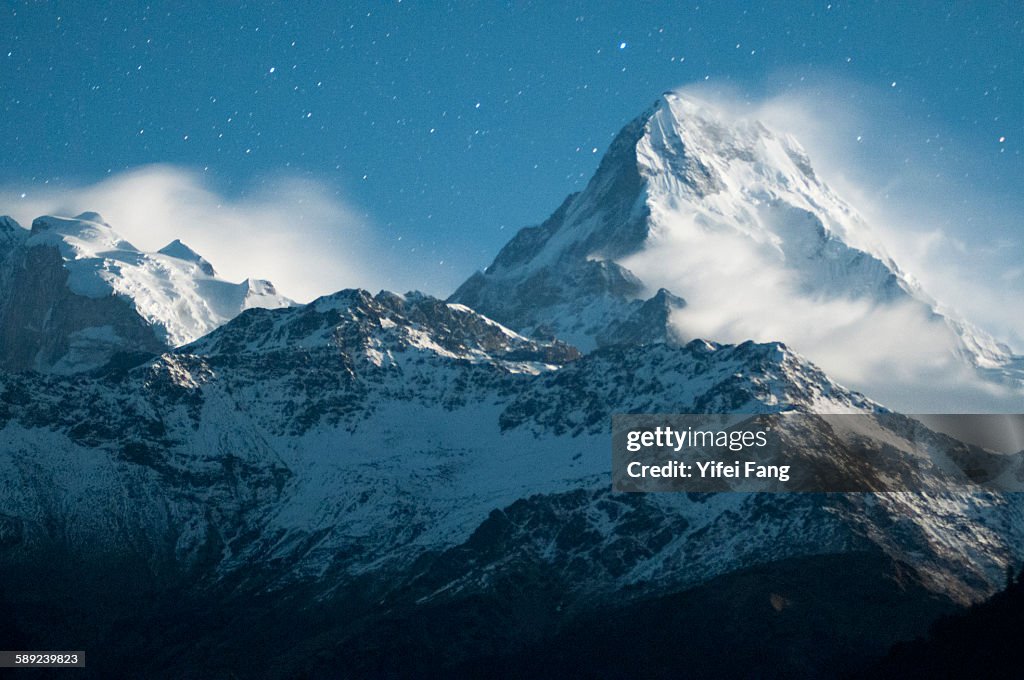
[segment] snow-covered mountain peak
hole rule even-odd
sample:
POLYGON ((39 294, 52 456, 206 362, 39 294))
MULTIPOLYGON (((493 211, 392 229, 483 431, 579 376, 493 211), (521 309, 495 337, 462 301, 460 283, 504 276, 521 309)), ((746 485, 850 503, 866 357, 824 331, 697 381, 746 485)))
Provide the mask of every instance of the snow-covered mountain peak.
MULTIPOLYGON (((268 280, 249 278, 242 285, 246 288, 243 303, 243 309, 260 308, 273 309, 290 306, 291 301, 279 293, 273 283, 268 280)), ((208 264, 205 260, 201 262, 208 264)))
POLYGON ((670 277, 657 281, 630 260, 638 254, 657 251, 670 261, 683 246, 687 265, 698 266, 701 253, 711 258, 722 245, 705 235, 746 240, 767 257, 792 270, 791 277, 810 290, 826 279, 818 254, 825 246, 835 251, 833 259, 857 260, 864 269, 857 282, 829 280, 827 294, 866 290, 882 298, 890 297, 894 290, 909 287, 858 216, 817 178, 803 149, 790 137, 775 134, 760 122, 731 118, 715 106, 691 97, 668 92, 619 132, 584 191, 570 196, 544 224, 520 230, 486 270, 472 277, 451 297, 527 333, 552 332, 585 349, 621 340, 623 323, 632 327, 627 335, 647 341, 679 339, 671 308, 663 311, 655 324, 651 314, 637 327, 639 308, 644 299, 660 289, 688 300, 691 296, 670 277), (843 238, 853 233, 868 251, 855 248, 843 238), (869 251, 879 257, 862 258, 869 251))
POLYGON ((245 309, 256 307, 279 307, 293 304, 268 282, 254 278, 237 284, 219 278, 210 263, 178 239, 157 252, 144 252, 124 238, 96 212, 86 212, 74 217, 47 215, 36 218, 28 232, 9 219, 0 226, 0 239, 8 248, 0 258, 0 281, 7 295, 0 309, 0 323, 7 335, 0 344, 0 365, 16 370, 30 369, 61 372, 76 372, 101 367, 120 353, 155 352, 190 342, 226 322, 245 309))
MULTIPOLYGON (((522 229, 499 253, 489 268, 472 276, 450 297, 527 335, 558 336, 585 350, 609 343, 683 342, 699 336, 723 342, 784 340, 843 379, 869 392, 872 386, 855 382, 893 359, 889 345, 881 343, 867 370, 849 369, 861 355, 838 358, 832 342, 821 338, 848 335, 851 328, 877 323, 876 338, 915 325, 920 337, 914 344, 935 355, 919 360, 920 372, 933 373, 945 361, 949 373, 966 363, 986 378, 1018 387, 1024 384, 1024 362, 991 337, 946 311, 897 265, 866 221, 824 182, 796 138, 685 93, 667 93, 618 133, 584 191, 570 195, 545 223, 522 229), (662 289, 686 305, 652 299, 662 289)), ((896 392, 882 393, 890 401, 896 392)))
POLYGON ((92 211, 84 211, 73 218, 80 221, 87 221, 101 224, 105 226, 110 226, 99 213, 92 211))
POLYGON ((39 217, 33 220, 29 245, 46 245, 57 246, 65 257, 76 259, 95 256, 110 251, 138 252, 137 248, 122 237, 96 213, 87 212, 75 217, 68 217, 49 215, 39 217))
POLYGON ((178 239, 175 239, 169 243, 158 251, 158 253, 189 262, 197 263, 203 272, 210 276, 216 276, 216 272, 211 264, 195 251, 178 239))
POLYGON ((275 308, 292 304, 266 282, 251 285, 249 281, 236 284, 218 278, 210 263, 178 239, 156 253, 143 252, 122 237, 96 213, 87 212, 74 218, 43 216, 34 221, 28 246, 53 246, 59 250, 69 273, 68 285, 75 294, 96 299, 116 295, 129 300, 139 315, 158 331, 158 336, 170 346, 185 344, 203 335, 232 318, 243 309, 256 306, 275 308))
POLYGON ((855 210, 832 191, 817 175, 805 150, 793 135, 776 133, 757 120, 732 115, 712 104, 689 95, 666 93, 656 104, 636 145, 637 161, 641 175, 647 180, 652 209, 670 210, 678 204, 681 196, 708 221, 728 220, 730 226, 759 241, 769 242, 784 252, 787 234, 780 234, 771 214, 773 208, 781 204, 814 215, 826 237, 834 236, 847 245, 872 255, 895 271, 896 266, 864 220, 855 210))

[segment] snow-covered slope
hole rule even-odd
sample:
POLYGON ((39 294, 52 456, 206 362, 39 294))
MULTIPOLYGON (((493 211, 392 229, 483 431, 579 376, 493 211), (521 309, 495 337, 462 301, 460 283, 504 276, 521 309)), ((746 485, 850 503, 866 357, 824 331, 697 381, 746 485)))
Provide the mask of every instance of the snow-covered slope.
MULTIPOLYGON (((1020 390, 1024 384, 1021 358, 987 334, 939 306, 892 259, 864 220, 817 176, 804 150, 793 137, 774 133, 759 122, 735 118, 690 96, 668 93, 619 133, 584 192, 570 196, 543 225, 523 229, 505 246, 485 272, 474 274, 450 297, 527 334, 554 334, 585 349, 625 339, 684 341, 699 336, 733 343, 745 339, 786 341, 807 352, 831 345, 829 333, 854 338, 859 326, 877 341, 881 334, 873 324, 884 317, 887 331, 906 334, 918 326, 927 343, 913 341, 919 355, 953 353, 979 373, 1020 390), (667 313, 647 317, 642 334, 636 329, 644 300, 661 288, 675 296, 656 303, 667 313), (623 337, 621 324, 628 323, 633 331, 623 337)), ((843 368, 843 357, 831 361, 830 369, 843 368)), ((836 353, 822 352, 822 361, 836 353)))
POLYGON ((610 493, 609 419, 616 412, 776 412, 786 410, 875 414, 880 407, 834 382, 780 343, 724 346, 698 341, 684 345, 612 346, 582 357, 565 344, 531 341, 463 307, 423 296, 343 291, 298 308, 247 311, 204 338, 125 374, 72 380, 39 374, 4 375, 0 388, 0 516, 17 538, 2 556, 23 564, 58 548, 75 555, 129 543, 148 560, 171 560, 179 569, 203 569, 204 578, 273 589, 301 583, 323 594, 368 579, 384 593, 410 587, 427 601, 483 589, 497 571, 522 566, 487 552, 465 562, 479 532, 507 507, 533 518, 504 533, 511 551, 535 552, 546 534, 577 527, 533 558, 571 577, 564 597, 584 602, 589 595, 678 589, 745 566, 801 555, 877 549, 916 569, 932 589, 960 599, 974 598, 1000 579, 1007 556, 1017 555, 1021 528, 1018 505, 996 496, 891 494, 871 499, 807 494, 772 496, 659 494, 624 496, 610 493), (453 549, 462 557, 423 574, 424 564, 453 549))
MULTIPOLYGON (((0 585, 26 601, 50 603, 47 612, 64 612, 70 601, 90 612, 86 630, 65 615, 71 633, 98 635, 90 648, 110 649, 130 620, 159 638, 232 650, 252 647, 262 629, 236 623, 271 612, 297 614, 305 623, 279 634, 295 645, 319 645, 412 615, 458 619, 463 603, 496 601, 530 609, 522 629, 501 629, 505 609, 487 607, 476 621, 514 647, 539 635, 531 625, 690 588, 738 570, 790 560, 871 554, 932 597, 968 602, 992 591, 1024 546, 1024 510, 1016 495, 951 492, 931 471, 943 455, 906 449, 905 469, 927 493, 849 494, 632 494, 611 492, 610 416, 621 412, 861 413, 869 434, 887 443, 900 441, 874 402, 844 388, 781 343, 611 345, 582 356, 566 344, 527 338, 463 306, 425 296, 345 290, 300 307, 247 310, 201 339, 136 367, 68 377, 36 372, 0 373, 0 585)), ((858 470, 809 447, 803 453, 839 479, 858 470)), ((864 578, 889 580, 889 567, 864 578)))
POLYGON ((210 263, 177 240, 155 253, 142 252, 121 237, 95 213, 85 213, 74 218, 46 216, 34 220, 30 233, 8 219, 2 225, 2 283, 5 296, 0 323, 4 337, 0 353, 7 368, 75 372, 100 367, 119 353, 154 352, 187 343, 211 331, 245 309, 256 307, 276 308, 293 304, 268 282, 254 279, 235 284, 219 278, 210 263))

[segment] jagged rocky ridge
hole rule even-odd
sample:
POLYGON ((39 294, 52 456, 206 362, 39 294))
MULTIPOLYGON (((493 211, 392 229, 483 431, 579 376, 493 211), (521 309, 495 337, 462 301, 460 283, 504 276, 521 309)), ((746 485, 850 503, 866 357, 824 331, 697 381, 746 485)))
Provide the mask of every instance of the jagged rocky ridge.
POLYGON ((28 231, 6 216, 0 219, 0 288, 4 293, 0 306, 0 366, 9 371, 34 370, 67 374, 97 369, 118 357, 156 354, 200 337, 249 307, 282 307, 293 303, 278 293, 270 282, 252 279, 236 284, 220 279, 210 263, 177 239, 156 253, 144 253, 122 238, 97 213, 84 213, 74 218, 47 216, 37 218, 28 231))
POLYGON ((1021 509, 1012 497, 950 493, 865 495, 613 494, 609 489, 608 419, 614 412, 877 412, 880 406, 843 388, 781 344, 612 346, 582 356, 564 343, 530 340, 466 308, 423 296, 351 290, 293 308, 249 310, 200 340, 132 369, 68 378, 36 373, 5 374, 0 387, 0 480, 0 561, 11 574, 59 554, 77 565, 105 554, 132 554, 145 573, 192 574, 189 591, 231 586, 234 592, 276 592, 303 586, 315 602, 362 583, 386 612, 480 595, 528 564, 557 586, 564 608, 587 610, 610 598, 635 598, 684 589, 741 568, 802 556, 874 551, 909 567, 923 587, 959 602, 990 591, 1021 546, 1021 509))

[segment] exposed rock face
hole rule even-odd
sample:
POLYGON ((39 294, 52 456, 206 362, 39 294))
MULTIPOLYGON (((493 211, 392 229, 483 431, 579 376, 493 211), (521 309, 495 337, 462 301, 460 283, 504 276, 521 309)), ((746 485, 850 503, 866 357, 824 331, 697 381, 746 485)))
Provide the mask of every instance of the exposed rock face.
MULTIPOLYGON (((387 617, 434 611, 453 617, 466 603, 488 601, 518 583, 521 611, 522 643, 536 639, 535 616, 553 606, 544 620, 689 589, 738 570, 790 559, 872 552, 887 565, 900 564, 922 593, 937 593, 948 602, 970 600, 990 591, 1024 540, 1022 509, 1012 496, 953 494, 944 497, 915 495, 614 494, 609 491, 608 419, 620 412, 775 412, 789 410, 874 413, 881 407, 840 386, 781 344, 616 344, 583 356, 562 343, 530 340, 464 307, 423 296, 348 290, 297 308, 249 310, 201 340, 130 370, 70 378, 34 373, 0 376, 0 565, 10 585, 45 563, 59 583, 86 583, 98 596, 177 621, 179 602, 260 617, 250 603, 286 601, 345 613, 344 623, 324 614, 335 639, 346 640, 387 617), (143 585, 176 594, 155 606, 144 592, 125 594, 143 585), (114 564, 128 582, 100 578, 114 564), (97 582, 123 589, 104 596, 97 582)), ((240 633, 191 614, 206 638, 231 647, 259 630, 240 633)), ((94 629, 107 636, 117 617, 138 618, 142 628, 158 620, 110 609, 112 619, 96 618, 94 629)), ((281 630, 268 620, 264 628, 298 644, 304 625, 281 630)), ((650 306, 655 314, 679 302, 662 293, 650 306)))
MULTIPOLYGON (((321 634, 350 642, 394 616, 406 623, 425 611, 453 617, 469 603, 504 599, 505 588, 517 587, 516 634, 498 645, 536 642, 538 617, 549 620, 685 590, 745 568, 799 558, 869 552, 911 574, 916 592, 935 593, 947 602, 971 600, 989 592, 1024 542, 1022 509, 1013 497, 954 494, 943 497, 916 495, 613 494, 609 490, 608 420, 614 412, 775 412, 789 410, 874 413, 881 407, 841 387, 782 344, 616 344, 582 356, 570 345, 528 339, 465 307, 424 296, 347 290, 296 308, 248 310, 207 336, 132 369, 66 377, 31 372, 0 375, 0 560, 7 596, 44 597, 30 587, 42 564, 48 565, 48 580, 96 595, 90 628, 107 650, 121 620, 142 631, 160 621, 189 620, 188 633, 231 651, 258 643, 263 633, 301 645, 321 634), (260 601, 274 611, 308 607, 319 613, 312 627, 262 619, 260 601), (224 611, 263 622, 240 632, 217 623, 224 611)), ((646 308, 655 318, 681 302, 661 292, 646 308)), ((270 646, 265 654, 294 671, 308 664, 270 646)), ((489 628, 505 620, 495 611, 478 614, 489 628)), ((178 639, 165 626, 155 639, 178 639)), ((464 640, 469 656, 483 652, 464 640)), ((41 625, 29 616, 20 626, 41 625)))
POLYGON ((157 354, 168 348, 123 297, 91 298, 77 295, 68 288, 68 273, 58 250, 44 246, 34 246, 20 249, 12 255, 3 289, 11 292, 0 303, 0 365, 11 371, 38 370, 68 373, 96 368, 103 365, 123 351, 157 354))
POLYGON ((645 113, 619 133, 584 192, 571 195, 541 226, 524 228, 504 247, 486 272, 473 274, 450 298, 525 333, 553 334, 588 350, 596 344, 594 338, 612 323, 629 317, 640 305, 635 300, 643 294, 644 282, 613 260, 636 251, 648 234, 648 211, 643 199, 644 183, 635 162, 635 146, 651 113, 645 113))
POLYGON ((683 341, 683 336, 671 322, 672 311, 684 308, 686 304, 685 300, 674 295, 662 287, 657 293, 638 308, 626 319, 613 322, 595 338, 599 345, 621 344, 638 345, 665 342, 672 344, 677 344, 683 341))

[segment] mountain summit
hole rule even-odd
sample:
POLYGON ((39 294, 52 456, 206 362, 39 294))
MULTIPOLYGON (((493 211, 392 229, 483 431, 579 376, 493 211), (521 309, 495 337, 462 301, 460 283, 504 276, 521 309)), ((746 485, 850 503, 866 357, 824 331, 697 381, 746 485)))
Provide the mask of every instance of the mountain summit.
POLYGON ((118 234, 99 214, 88 211, 75 217, 43 216, 36 219, 28 231, 8 217, 0 221, 0 288, 6 293, 0 305, 0 366, 7 369, 71 373, 100 367, 120 353, 158 353, 197 339, 250 307, 281 307, 293 304, 266 281, 229 282, 219 278, 210 263, 178 240, 155 253, 141 251, 118 234))
POLYGON ((175 239, 157 252, 157 253, 197 264, 203 273, 209 276, 216 276, 216 272, 210 263, 179 239, 175 239))
POLYGON ((499 253, 492 264, 463 283, 451 298, 526 334, 555 335, 584 349, 622 340, 621 327, 628 324, 631 337, 676 342, 702 337, 725 342, 783 340, 836 371, 814 352, 817 345, 827 345, 830 335, 851 337, 854 321, 866 327, 882 318, 906 334, 908 326, 919 327, 929 346, 919 348, 1019 390, 1024 384, 1024 361, 990 336, 940 307, 888 254, 865 220, 817 175, 806 152, 793 136, 776 133, 758 121, 733 118, 714 106, 687 95, 668 93, 619 132, 584 191, 571 195, 542 225, 522 229, 499 253), (650 315, 651 305, 666 306, 653 300, 660 289, 672 294, 666 313, 650 315))

